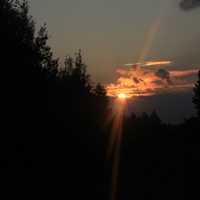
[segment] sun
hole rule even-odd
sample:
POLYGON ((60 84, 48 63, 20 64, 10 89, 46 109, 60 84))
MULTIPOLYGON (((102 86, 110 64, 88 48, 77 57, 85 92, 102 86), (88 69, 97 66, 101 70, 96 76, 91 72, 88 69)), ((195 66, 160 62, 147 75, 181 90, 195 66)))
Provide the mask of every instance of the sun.
POLYGON ((122 100, 127 99, 127 95, 123 93, 121 93, 117 95, 119 99, 124 99, 122 100))

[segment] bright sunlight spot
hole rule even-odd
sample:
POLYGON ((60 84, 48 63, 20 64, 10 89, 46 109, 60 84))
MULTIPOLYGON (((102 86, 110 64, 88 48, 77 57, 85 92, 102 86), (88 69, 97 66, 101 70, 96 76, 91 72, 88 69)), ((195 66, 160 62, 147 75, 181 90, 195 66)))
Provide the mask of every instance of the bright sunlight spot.
POLYGON ((121 99, 126 99, 127 97, 127 95, 123 93, 119 93, 121 94, 118 94, 118 98, 121 99))

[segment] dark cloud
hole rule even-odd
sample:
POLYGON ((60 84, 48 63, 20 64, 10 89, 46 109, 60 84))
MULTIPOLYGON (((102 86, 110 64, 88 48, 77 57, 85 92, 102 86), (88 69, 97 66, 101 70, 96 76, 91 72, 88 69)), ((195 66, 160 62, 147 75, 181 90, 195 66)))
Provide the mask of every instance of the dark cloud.
POLYGON ((139 84, 142 80, 137 78, 138 77, 133 77, 133 80, 135 84, 139 84))
POLYGON ((168 71, 164 69, 159 69, 159 70, 155 72, 155 75, 161 79, 164 80, 166 80, 168 84, 171 84, 172 83, 170 79, 170 75, 169 71, 168 71))
POLYGON ((162 85, 164 83, 160 80, 155 80, 152 82, 158 85, 162 85))
POLYGON ((180 7, 184 10, 189 10, 197 7, 200 6, 200 0, 182 0, 180 3, 180 7))

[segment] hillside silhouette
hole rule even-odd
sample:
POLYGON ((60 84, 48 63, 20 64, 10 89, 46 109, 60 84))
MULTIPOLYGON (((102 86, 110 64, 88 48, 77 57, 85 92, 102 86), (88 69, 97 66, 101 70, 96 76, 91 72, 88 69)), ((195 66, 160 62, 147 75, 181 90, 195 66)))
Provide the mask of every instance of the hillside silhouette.
MULTIPOLYGON (((0 0, 0 46, 1 58, 0 63, 2 71, 1 80, 1 112, 0 155, 0 166, 1 170, 10 169, 15 170, 17 175, 14 182, 20 197, 34 198, 39 196, 47 198, 52 197, 58 199, 62 198, 81 199, 110 199, 112 184, 112 164, 114 152, 108 159, 106 155, 115 118, 112 114, 112 106, 113 100, 106 96, 106 89, 99 83, 95 85, 87 71, 87 67, 83 60, 81 50, 77 51, 74 56, 66 56, 62 67, 59 63, 59 59, 55 58, 52 50, 48 43, 48 34, 46 23, 36 32, 35 23, 29 12, 29 6, 27 1, 0 0)), ((123 120, 121 147, 119 154, 120 158, 118 176, 117 193, 116 198, 125 200, 134 199, 193 199, 199 197, 200 159, 200 73, 199 78, 194 88, 194 95, 193 102, 198 114, 179 125, 172 125, 163 123, 155 111, 149 115, 144 113, 139 117, 133 113, 130 117, 122 116, 123 120)))

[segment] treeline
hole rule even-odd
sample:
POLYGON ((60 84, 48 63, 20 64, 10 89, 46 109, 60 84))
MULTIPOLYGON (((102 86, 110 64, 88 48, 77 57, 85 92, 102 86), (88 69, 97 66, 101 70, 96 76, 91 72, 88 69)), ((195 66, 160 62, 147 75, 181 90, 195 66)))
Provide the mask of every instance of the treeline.
MULTIPOLYGON (((94 84, 90 76, 87 72, 87 67, 84 63, 80 49, 74 57, 66 56, 63 66, 54 56, 51 48, 48 44, 48 35, 46 25, 42 26, 38 32, 35 31, 35 23, 29 13, 28 1, 0 0, 0 53, 1 57, 0 64, 2 72, 1 79, 1 114, 2 118, 0 140, 0 167, 17 169, 19 175, 16 185, 21 194, 28 192, 29 197, 41 195, 46 198, 51 197, 58 199, 62 197, 76 199, 82 198, 91 199, 110 199, 112 161, 105 158, 113 123, 111 105, 111 100, 107 97, 105 88, 100 84, 94 84)), ((195 93, 193 101, 198 111, 198 117, 189 119, 180 125, 165 125, 154 111, 151 115, 144 114, 138 117, 134 114, 124 120, 120 167, 119 172, 119 180, 118 195, 119 199, 176 199, 183 198, 190 199, 197 194, 200 162, 199 136, 200 88, 200 73, 199 80, 195 87, 195 93), (186 186, 185 182, 190 182, 190 187, 186 186)))

